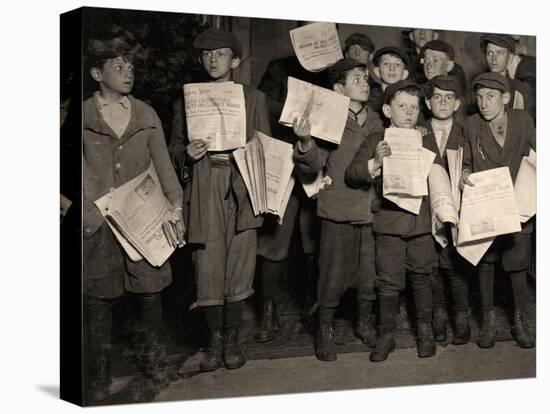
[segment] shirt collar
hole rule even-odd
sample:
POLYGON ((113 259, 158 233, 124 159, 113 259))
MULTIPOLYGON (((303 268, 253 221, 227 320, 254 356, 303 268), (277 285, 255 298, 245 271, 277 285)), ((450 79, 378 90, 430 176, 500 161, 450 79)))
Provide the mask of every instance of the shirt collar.
POLYGON ((102 97, 98 90, 93 94, 96 99, 97 104, 100 109, 104 107, 110 105, 119 104, 126 110, 130 108, 130 102, 127 96, 123 96, 119 101, 115 102, 111 102, 102 97))

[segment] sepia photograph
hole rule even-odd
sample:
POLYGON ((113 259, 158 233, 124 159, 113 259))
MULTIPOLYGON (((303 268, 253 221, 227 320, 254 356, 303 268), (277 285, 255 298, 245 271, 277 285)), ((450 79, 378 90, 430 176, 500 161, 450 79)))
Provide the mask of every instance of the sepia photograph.
POLYGON ((513 31, 470 31, 418 25, 398 26, 342 22, 191 13, 179 12, 85 7, 60 14, 60 131, 61 399, 83 406, 226 398, 532 378, 537 374, 536 124, 537 36, 513 31))

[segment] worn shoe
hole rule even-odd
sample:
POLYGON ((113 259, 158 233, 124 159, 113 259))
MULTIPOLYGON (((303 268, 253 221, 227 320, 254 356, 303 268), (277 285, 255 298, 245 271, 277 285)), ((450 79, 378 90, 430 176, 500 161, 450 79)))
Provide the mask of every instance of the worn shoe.
POLYGON ((433 330, 433 334, 435 341, 440 342, 446 341, 447 337, 447 313, 443 307, 435 307, 433 310, 433 317, 432 322, 433 330))
POLYGON ((225 334, 223 341, 223 359, 226 369, 237 369, 245 365, 246 361, 243 354, 238 341, 238 328, 227 328, 225 334))
POLYGON ((479 337, 477 341, 478 347, 485 349, 494 347, 495 343, 495 334, 496 320, 494 310, 488 311, 482 311, 482 324, 480 330, 479 337))
POLYGON ((326 362, 331 362, 337 360, 337 355, 334 348, 332 326, 323 323, 321 324, 317 333, 316 340, 316 357, 320 360, 326 362))
POLYGON ((276 335, 276 331, 279 329, 278 322, 273 301, 267 301, 263 303, 262 320, 258 331, 254 337, 254 340, 259 343, 263 343, 268 342, 274 339, 276 335))
POLYGON ((218 328, 217 330, 211 330, 209 336, 209 344, 206 352, 204 356, 199 365, 200 371, 204 372, 208 372, 213 371, 217 369, 221 366, 222 362, 222 351, 223 347, 222 336, 221 332, 218 328))
POLYGON ((525 313, 522 311, 515 311, 513 319, 512 333, 517 343, 520 348, 531 348, 535 346, 535 338, 531 333, 527 322, 525 313))
POLYGON ((92 404, 103 401, 109 397, 110 393, 109 389, 112 381, 111 374, 111 369, 109 356, 107 352, 102 352, 95 356, 90 368, 90 385, 87 394, 87 403, 92 404))
POLYGON ((394 338, 393 333, 386 333, 380 335, 377 339, 375 346, 373 350, 370 354, 369 359, 372 362, 380 362, 385 361, 390 353, 394 351, 395 347, 395 342, 394 338))
POLYGON ((455 345, 461 345, 465 344, 469 342, 471 338, 471 331, 469 319, 468 311, 457 311, 456 315, 455 324, 455 332, 452 343, 455 345))
POLYGON ((431 328, 429 324, 425 322, 418 322, 418 330, 417 353, 418 357, 422 358, 433 357, 436 353, 436 346, 435 342, 431 328))
POLYGON ((361 339, 364 344, 370 348, 375 347, 377 335, 374 326, 374 315, 372 310, 373 308, 373 301, 365 303, 359 303, 358 306, 357 325, 356 323, 355 332, 356 336, 361 339))

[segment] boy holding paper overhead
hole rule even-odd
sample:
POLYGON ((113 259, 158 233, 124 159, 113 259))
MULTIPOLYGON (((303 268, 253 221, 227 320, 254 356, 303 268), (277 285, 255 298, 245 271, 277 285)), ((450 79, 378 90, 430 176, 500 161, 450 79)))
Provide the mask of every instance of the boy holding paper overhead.
MULTIPOLYGON (((228 369, 240 368, 246 363, 238 342, 238 332, 244 300, 253 294, 252 286, 255 268, 257 243, 256 229, 262 225, 263 217, 254 215, 250 200, 243 180, 237 169, 230 150, 217 152, 208 151, 207 143, 200 139, 189 141, 187 131, 184 101, 178 101, 175 106, 170 147, 172 159, 182 176, 182 180, 191 180, 186 189, 189 202, 184 212, 188 221, 188 241, 194 245, 193 256, 197 278, 197 300, 193 306, 204 307, 209 333, 209 347, 199 367, 203 371, 213 371, 220 367, 223 362, 228 369)), ((195 37, 193 46, 200 51, 200 61, 211 82, 231 82, 233 70, 241 63, 242 46, 234 34, 223 30, 209 29, 195 37)), ((265 95, 256 89, 243 84, 246 118, 246 142, 253 138, 255 129, 270 136, 269 121, 265 95)))
POLYGON ((357 316, 356 333, 366 345, 372 347, 376 339, 376 335, 373 324, 374 279, 375 275, 374 260, 374 240, 372 232, 371 202, 374 196, 372 190, 354 189, 347 186, 344 181, 344 173, 356 152, 370 132, 381 130, 383 125, 377 114, 365 107, 369 96, 368 75, 365 65, 353 59, 344 58, 329 68, 330 83, 335 92, 350 97, 350 102, 347 122, 340 144, 336 146, 323 141, 311 140, 309 114, 303 114, 299 120, 295 118, 293 127, 296 134, 300 140, 295 148, 294 157, 297 167, 305 173, 315 173, 324 170, 325 177, 330 177, 331 185, 320 191, 317 197, 317 214, 321 220, 321 231, 319 261, 320 272, 318 285, 319 327, 315 344, 317 359, 324 361, 333 361, 337 359, 333 344, 332 325, 334 314, 341 297, 349 287, 357 287, 357 316))
POLYGON ((395 128, 397 132, 406 133, 409 140, 418 137, 421 151, 429 150, 435 157, 435 163, 429 166, 431 172, 438 166, 442 171, 441 160, 434 135, 425 129, 417 130, 416 126, 419 113, 420 87, 412 81, 402 80, 387 86, 385 93, 384 113, 391 123, 389 128, 373 134, 362 144, 346 172, 346 182, 356 188, 374 188, 380 199, 375 201, 373 208, 373 229, 376 235, 376 282, 380 311, 379 335, 375 347, 370 356, 370 360, 374 362, 384 361, 395 347, 394 333, 399 307, 399 294, 405 288, 407 272, 413 288, 417 317, 418 343, 418 357, 430 357, 435 355, 436 349, 431 326, 432 314, 432 295, 430 276, 437 262, 437 256, 433 237, 431 233, 432 223, 428 194, 421 196, 417 214, 411 212, 382 196, 383 158, 392 155, 392 150, 384 138, 395 128))
MULTIPOLYGON (((515 182, 523 157, 528 156, 531 150, 536 150, 534 122, 526 111, 510 109, 506 107, 511 98, 508 79, 498 73, 490 72, 478 75, 471 84, 476 96, 479 113, 473 115, 468 118, 465 127, 466 145, 464 155, 463 171, 461 180, 463 184, 473 185, 468 178, 468 174, 508 166, 513 183, 515 182)), ((514 305, 513 325, 512 334, 521 348, 529 348, 535 345, 534 337, 527 320, 525 312, 527 305, 527 273, 531 260, 531 236, 534 226, 533 219, 521 224, 521 232, 498 236, 477 266, 477 271, 480 285, 482 322, 478 346, 482 348, 494 347, 495 335, 495 315, 493 307, 493 288, 495 263, 501 263, 503 270, 510 275, 514 305)))
POLYGON ((94 202, 116 188, 120 187, 146 171, 152 162, 155 166, 162 190, 172 206, 172 213, 178 222, 179 240, 183 241, 182 190, 170 161, 160 120, 153 108, 130 95, 134 84, 134 63, 137 47, 130 34, 110 34, 104 38, 92 39, 89 43, 90 74, 98 84, 98 91, 83 104, 83 251, 83 284, 86 349, 87 404, 91 404, 108 398, 111 383, 110 362, 112 311, 117 299, 127 292, 131 292, 138 302, 143 323, 142 335, 138 335, 140 350, 137 355, 137 365, 147 384, 141 391, 154 390, 168 382, 163 355, 161 291, 171 283, 171 270, 168 261, 159 267, 152 266, 145 260, 133 261, 120 245, 94 202))

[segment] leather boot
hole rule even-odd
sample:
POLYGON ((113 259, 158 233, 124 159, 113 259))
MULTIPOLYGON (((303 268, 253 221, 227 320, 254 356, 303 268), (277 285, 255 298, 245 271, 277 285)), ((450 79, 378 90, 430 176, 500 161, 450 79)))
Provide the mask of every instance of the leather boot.
POLYGON ((431 327, 429 323, 423 321, 419 321, 417 329, 418 331, 417 354, 419 358, 425 358, 434 356, 436 353, 436 345, 431 327))
POLYGON ((332 326, 334 313, 335 309, 321 306, 319 309, 319 328, 317 332, 315 346, 317 359, 327 362, 331 362, 336 360, 337 356, 334 348, 332 326))
POLYGON ((276 335, 276 331, 279 329, 278 322, 275 309, 274 301, 269 301, 263 302, 262 320, 259 329, 254 338, 255 342, 261 343, 268 342, 274 339, 276 335))
POLYGON ((434 307, 433 312, 433 318, 432 322, 434 339, 438 342, 442 342, 446 341, 447 337, 447 316, 446 311, 443 307, 437 306, 439 307, 434 307))
POLYGON ((96 355, 92 356, 92 360, 89 366, 89 374, 90 378, 88 391, 87 394, 87 404, 91 404, 105 400, 111 395, 109 390, 112 381, 111 376, 111 368, 109 355, 109 351, 100 351, 96 355))
POLYGON ((471 331, 468 311, 457 311, 455 319, 455 333, 453 339, 452 344, 457 345, 461 345, 466 344, 470 341, 471 337, 471 331))
POLYGON ((495 330, 496 320, 494 310, 490 310, 488 311, 482 311, 482 324, 480 329, 479 336, 477 343, 478 347, 483 348, 492 348, 495 343, 495 330))
POLYGON ((526 318, 525 312, 521 311, 515 311, 514 314, 513 319, 512 334, 520 348, 531 348, 535 346, 535 340, 533 335, 528 331, 530 331, 526 318))
POLYGON ((395 323, 399 309, 399 296, 379 296, 380 320, 379 334, 374 348, 369 357, 370 362, 378 362, 385 361, 390 353, 394 350, 396 345, 394 337, 395 323))
POLYGON ((230 327, 226 329, 225 334, 223 340, 223 358, 226 369, 237 369, 245 365, 246 361, 243 354, 238 341, 238 327, 230 327))
POLYGON ((365 345, 370 348, 374 347, 376 341, 377 335, 374 326, 373 301, 370 301, 365 303, 362 302, 358 303, 358 307, 357 322, 355 329, 355 333, 358 338, 360 338, 365 345))
POLYGON ((217 329, 212 329, 209 333, 209 343, 208 348, 203 358, 200 363, 200 371, 205 372, 213 371, 217 369, 221 366, 222 362, 222 352, 223 346, 222 335, 221 330, 217 329))

